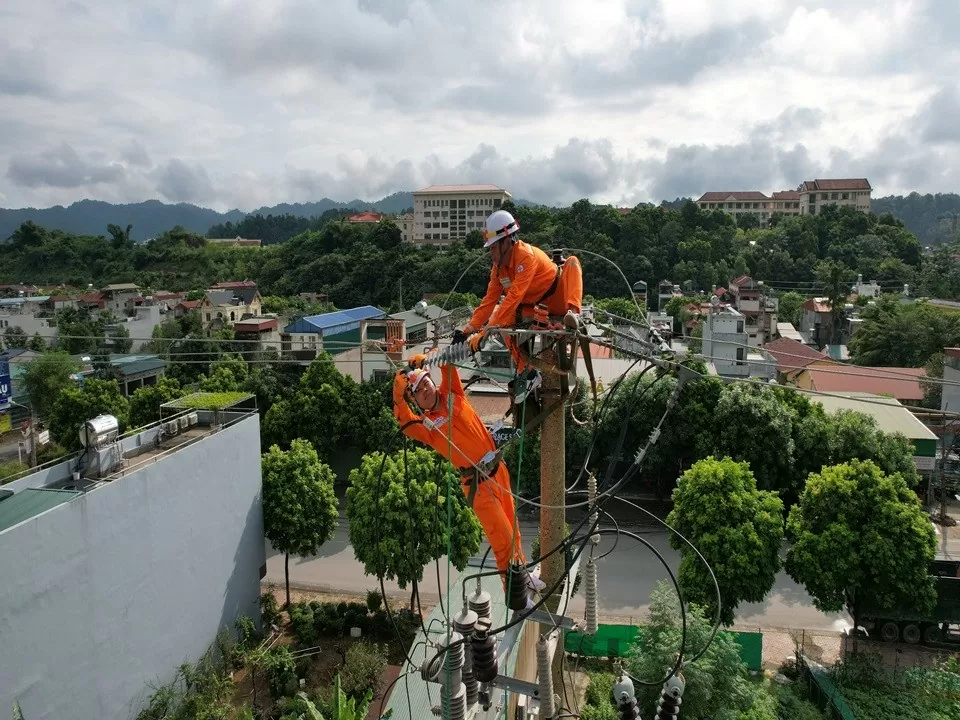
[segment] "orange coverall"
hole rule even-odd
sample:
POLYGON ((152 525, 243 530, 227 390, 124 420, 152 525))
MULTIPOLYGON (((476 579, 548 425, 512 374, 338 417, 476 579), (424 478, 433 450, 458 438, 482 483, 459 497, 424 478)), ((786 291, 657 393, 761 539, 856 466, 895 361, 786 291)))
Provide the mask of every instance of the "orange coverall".
MULTIPOLYGON (((569 309, 579 313, 582 305, 582 269, 578 258, 570 255, 564 263, 561 275, 554 291, 549 297, 543 299, 557 276, 558 268, 543 250, 522 241, 516 241, 507 262, 492 267, 486 294, 468 324, 477 330, 488 324, 492 327, 513 328, 521 317, 532 315, 534 305, 543 302, 551 316, 564 316, 569 309), (499 300, 499 307, 493 312, 499 300), (505 291, 505 297, 500 301, 505 291)), ((504 336, 504 342, 510 351, 519 372, 523 370, 526 363, 512 336, 504 336)))
MULTIPOLYGON (((432 429, 420 422, 414 422, 403 429, 406 435, 427 445, 446 458, 460 471, 468 471, 488 453, 497 450, 492 436, 468 401, 458 372, 452 364, 442 368, 442 378, 438 391, 439 399, 435 408, 418 415, 411 410, 403 396, 408 383, 401 373, 395 379, 393 395, 395 416, 402 427, 408 423, 428 418, 433 425, 432 429), (452 394, 452 418, 447 416, 449 398, 452 394)), ((512 559, 525 564, 511 489, 510 478, 506 465, 501 461, 498 468, 489 479, 480 478, 474 500, 473 509, 483 528, 495 556, 497 567, 501 572, 506 571, 512 559)), ((470 489, 470 477, 464 477, 462 484, 463 493, 467 495, 470 489)))

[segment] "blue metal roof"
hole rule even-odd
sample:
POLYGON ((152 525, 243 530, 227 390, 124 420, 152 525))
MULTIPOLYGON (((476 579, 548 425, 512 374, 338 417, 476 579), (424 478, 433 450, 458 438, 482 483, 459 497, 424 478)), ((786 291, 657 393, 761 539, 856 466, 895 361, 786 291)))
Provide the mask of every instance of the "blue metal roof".
POLYGON ((359 328, 361 320, 386 317, 386 312, 370 305, 356 308, 310 316, 302 318, 286 326, 283 332, 290 333, 318 333, 322 335, 333 335, 359 328))

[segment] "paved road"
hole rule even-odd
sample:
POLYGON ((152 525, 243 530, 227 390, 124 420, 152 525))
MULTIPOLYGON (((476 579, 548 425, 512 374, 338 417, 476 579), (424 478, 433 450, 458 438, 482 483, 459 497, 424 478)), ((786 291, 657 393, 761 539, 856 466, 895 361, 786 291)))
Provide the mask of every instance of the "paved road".
MULTIPOLYGON (((650 593, 660 579, 668 579, 661 564, 648 550, 632 540, 621 538, 618 549, 598 563, 600 610, 603 615, 623 617, 642 617, 645 613, 650 593)), ((319 556, 290 559, 291 583, 304 588, 330 592, 359 593, 378 587, 378 578, 365 576, 362 565, 356 561, 348 539, 348 525, 344 517, 334 539, 324 545, 319 556)), ((842 630, 850 625, 847 615, 825 614, 814 608, 806 591, 782 572, 764 603, 741 605, 736 620, 738 626, 801 628, 811 630, 842 630)), ((665 533, 647 531, 642 534, 664 557, 675 572, 679 565, 679 554, 669 547, 665 533)), ((283 586, 284 558, 267 545, 267 581, 283 586)), ((435 564, 426 567, 421 596, 424 600, 435 600, 439 595, 435 564)), ((530 540, 536 535, 536 523, 522 521, 520 530, 528 553, 530 540)), ((575 618, 582 617, 583 601, 581 592, 572 602, 568 615, 575 618)), ((409 594, 388 581, 386 586, 388 594, 409 594)), ((605 536, 600 546, 601 552, 611 548, 613 539, 605 536)), ((441 584, 446 587, 445 558, 441 563, 441 584)))

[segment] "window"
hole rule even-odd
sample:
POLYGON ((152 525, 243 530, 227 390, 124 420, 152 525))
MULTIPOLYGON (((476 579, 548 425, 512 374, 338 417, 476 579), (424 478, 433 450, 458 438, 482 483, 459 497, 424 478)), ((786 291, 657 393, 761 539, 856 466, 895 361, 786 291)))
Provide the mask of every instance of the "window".
POLYGON ((211 313, 207 312, 209 313, 206 313, 206 321, 209 322, 211 321, 211 313))
POLYGON ((391 376, 390 371, 381 369, 374 369, 372 374, 372 378, 373 382, 380 383, 390 380, 391 376))
POLYGON ((743 333, 744 329, 744 324, 743 320, 738 320, 737 323, 736 328, 736 332, 739 333, 743 333))
POLYGON ((845 192, 846 193, 842 193, 842 200, 848 200, 849 198, 849 193, 845 192))
POLYGON ((740 347, 736 348, 736 353, 737 365, 742 365, 745 358, 745 348, 740 347))

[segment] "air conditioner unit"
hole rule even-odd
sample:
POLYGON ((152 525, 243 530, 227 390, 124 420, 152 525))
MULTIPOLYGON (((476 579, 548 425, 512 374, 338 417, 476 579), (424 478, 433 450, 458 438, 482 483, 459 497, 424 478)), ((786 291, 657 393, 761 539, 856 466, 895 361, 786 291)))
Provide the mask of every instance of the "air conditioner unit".
POLYGON ((189 426, 194 426, 198 424, 198 413, 194 412, 187 415, 188 421, 189 426))
POLYGON ((186 430, 189 426, 188 416, 184 415, 179 418, 179 426, 180 430, 186 430))
POLYGON ((179 430, 179 425, 178 421, 174 420, 163 423, 163 429, 167 435, 174 435, 178 434, 179 430))

